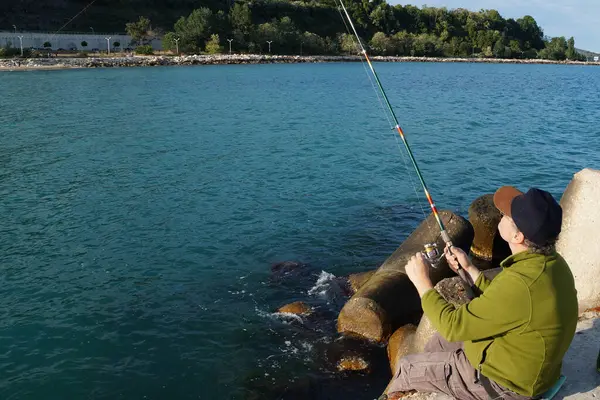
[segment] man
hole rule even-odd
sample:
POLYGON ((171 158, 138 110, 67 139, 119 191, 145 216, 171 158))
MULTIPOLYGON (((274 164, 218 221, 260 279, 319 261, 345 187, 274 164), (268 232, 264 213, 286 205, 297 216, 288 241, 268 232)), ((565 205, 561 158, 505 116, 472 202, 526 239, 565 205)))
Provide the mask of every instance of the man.
POLYGON ((572 274, 566 262, 555 250, 554 245, 561 230, 562 208, 548 192, 533 188, 525 194, 512 187, 502 187, 494 194, 494 203, 503 215, 498 227, 500 235, 509 244, 512 255, 501 263, 502 270, 492 282, 486 278, 471 262, 465 253, 457 248, 446 249, 446 257, 451 268, 456 271, 459 263, 471 277, 481 295, 466 305, 456 308, 447 302, 435 291, 429 276, 429 266, 422 254, 414 255, 406 267, 406 272, 421 296, 424 312, 438 332, 427 345, 424 353, 405 357, 398 362, 397 370, 388 388, 389 399, 402 397, 401 392, 413 390, 445 393, 461 400, 504 399, 532 399, 542 394, 554 385, 560 377, 562 360, 574 336, 578 315, 577 297, 572 274))

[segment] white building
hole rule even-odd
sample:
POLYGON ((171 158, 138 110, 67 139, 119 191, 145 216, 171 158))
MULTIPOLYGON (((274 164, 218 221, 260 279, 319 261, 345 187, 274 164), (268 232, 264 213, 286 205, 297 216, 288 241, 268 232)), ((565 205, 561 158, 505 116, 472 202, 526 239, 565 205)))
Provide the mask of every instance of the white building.
POLYGON ((600 57, 599 56, 595 56, 594 59, 595 63, 596 62, 600 61, 600 57))
MULTIPOLYGON (((60 49, 68 50, 72 49, 90 51, 106 51, 110 42, 110 47, 111 51, 128 48, 135 48, 131 43, 131 37, 125 34, 101 34, 79 33, 60 33, 56 34, 48 32, 16 32, 2 31, 0 34, 0 47, 4 47, 8 46, 16 48, 20 47, 20 35, 22 38, 24 49, 33 48, 43 48, 44 42, 50 42, 52 51, 60 49), (121 45, 117 48, 113 47, 116 41, 121 45), (86 48, 80 44, 85 41, 87 44, 86 48)), ((160 40, 155 40, 151 43, 154 50, 162 50, 162 44, 160 40)))

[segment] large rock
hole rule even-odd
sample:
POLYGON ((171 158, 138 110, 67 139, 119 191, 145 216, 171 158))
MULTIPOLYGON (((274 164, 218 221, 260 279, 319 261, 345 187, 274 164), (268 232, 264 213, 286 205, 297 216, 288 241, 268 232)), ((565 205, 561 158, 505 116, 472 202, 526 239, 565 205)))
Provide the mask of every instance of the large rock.
POLYGON ((501 213, 495 206, 493 202, 493 194, 487 194, 476 199, 471 205, 468 212, 469 220, 473 227, 474 231, 474 236, 473 243, 470 250, 472 255, 482 260, 490 262, 492 265, 496 265, 511 254, 509 246, 501 237, 498 231, 498 225, 502 217, 501 213))
POLYGON ((597 242, 600 237, 600 170, 584 169, 575 175, 564 193, 560 202, 563 209, 563 217, 562 230, 557 245, 557 250, 567 261, 573 273, 578 294, 580 312, 592 308, 600 306, 600 247, 597 242))
POLYGON ((282 313, 286 313, 298 315, 308 315, 312 313, 312 308, 306 304, 302 302, 298 301, 284 306, 279 309, 278 312, 282 313))
MULTIPOLYGON (((436 242, 439 248, 443 249, 445 244, 440 236, 440 232, 433 215, 430 215, 402 244, 384 263, 376 272, 344 306, 338 317, 338 333, 357 335, 368 340, 378 342, 385 342, 392 333, 394 328, 399 327, 417 318, 421 311, 420 299, 416 290, 405 273, 404 269, 409 258, 418 252, 423 250, 423 245, 427 243, 436 242)), ((473 230, 469 222, 463 218, 448 211, 442 211, 440 215, 455 246, 459 247, 466 251, 470 248, 473 238, 473 230)), ((443 257, 437 268, 431 268, 431 277, 434 284, 453 274, 443 257)))
POLYGON ((337 364, 338 371, 355 371, 368 373, 370 370, 370 365, 364 358, 357 356, 350 356, 342 358, 337 364))

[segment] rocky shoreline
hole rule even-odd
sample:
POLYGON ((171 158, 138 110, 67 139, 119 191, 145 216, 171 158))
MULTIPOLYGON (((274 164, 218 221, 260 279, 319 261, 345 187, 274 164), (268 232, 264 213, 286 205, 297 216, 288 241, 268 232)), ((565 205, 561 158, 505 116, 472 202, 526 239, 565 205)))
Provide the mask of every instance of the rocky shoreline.
MULTIPOLYGON (((56 58, 6 59, 0 61, 0 71, 64 69, 87 68, 132 67, 208 65, 241 64, 308 63, 357 62, 362 58, 358 56, 295 56, 237 54, 233 55, 192 55, 175 57, 167 56, 138 56, 116 57, 56 58)), ((379 62, 434 62, 469 63, 522 64, 588 65, 600 66, 600 62, 556 61, 531 59, 533 60, 500 59, 458 58, 422 57, 388 57, 375 56, 370 59, 379 62)))

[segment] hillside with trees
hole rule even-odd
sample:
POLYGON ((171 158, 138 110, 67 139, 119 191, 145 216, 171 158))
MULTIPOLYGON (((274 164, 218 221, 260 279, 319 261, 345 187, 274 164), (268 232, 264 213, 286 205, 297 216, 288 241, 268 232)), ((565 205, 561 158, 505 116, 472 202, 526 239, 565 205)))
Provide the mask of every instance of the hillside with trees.
MULTIPOLYGON (((356 54, 356 46, 344 23, 335 0, 292 1, 288 0, 156 0, 96 0, 96 2, 64 29, 71 31, 122 31, 127 24, 127 31, 134 36, 137 45, 144 46, 153 37, 162 37, 165 49, 190 53, 228 51, 230 41, 234 52, 267 53, 271 41, 271 54, 356 54)), ((405 5, 391 5, 382 0, 363 1, 347 0, 346 4, 363 41, 375 55, 518 58, 544 58, 558 60, 583 58, 576 50, 573 38, 546 38, 542 29, 532 16, 505 19, 495 10, 475 11, 405 5)), ((21 29, 57 29, 87 5, 88 1, 70 0, 23 0, 0 5, 0 23, 7 27, 15 23, 21 29)))

